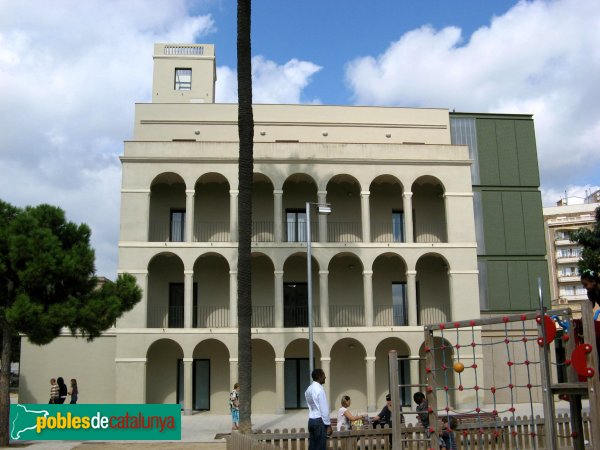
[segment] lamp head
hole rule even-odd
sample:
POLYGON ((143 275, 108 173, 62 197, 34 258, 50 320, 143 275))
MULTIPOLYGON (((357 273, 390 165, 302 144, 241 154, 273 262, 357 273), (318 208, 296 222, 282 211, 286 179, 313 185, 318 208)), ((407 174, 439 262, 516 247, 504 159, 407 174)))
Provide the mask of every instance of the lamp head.
POLYGON ((318 214, 323 215, 327 215, 331 214, 332 210, 332 209, 330 204, 318 204, 317 207, 318 214))

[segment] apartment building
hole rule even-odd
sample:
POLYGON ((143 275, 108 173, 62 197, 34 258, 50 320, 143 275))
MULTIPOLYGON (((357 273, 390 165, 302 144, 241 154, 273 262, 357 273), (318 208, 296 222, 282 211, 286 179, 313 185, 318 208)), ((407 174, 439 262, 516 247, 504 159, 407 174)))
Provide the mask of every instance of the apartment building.
MULTIPOLYGON (((423 375, 423 324, 476 318, 491 313, 530 310, 537 305, 537 276, 541 276, 547 293, 547 273, 535 139, 532 116, 449 113, 448 109, 304 105, 255 105, 252 255, 253 412, 273 413, 305 407, 303 392, 309 383, 308 320, 313 317, 315 364, 329 375, 325 388, 333 406, 343 394, 350 395, 357 410, 377 411, 388 391, 387 354, 393 348, 404 358, 400 366, 401 384, 417 384, 423 375), (311 230, 312 310, 308 310, 307 229, 311 230), (318 204, 329 204, 330 215, 318 215, 318 204)), ((59 370, 96 386, 82 401, 132 403, 180 403, 186 413, 201 410, 226 413, 228 392, 237 380, 237 183, 238 169, 237 104, 215 104, 215 54, 213 45, 155 44, 152 103, 135 105, 134 139, 124 143, 118 270, 135 275, 144 293, 141 303, 92 344, 66 336, 41 349, 24 342, 22 382, 25 400, 46 397, 45 378, 59 370), (55 355, 66 350, 79 357, 56 365, 55 355)), ((478 349, 476 357, 493 378, 494 356, 478 349)), ((402 388, 402 402, 408 405, 417 386, 402 388)), ((455 403, 469 404, 474 399, 463 397, 455 403)), ((477 330, 478 338, 486 339, 485 330, 477 330)), ((452 359, 452 348, 446 348, 446 359, 452 359)), ((463 381, 469 384, 471 375, 465 371, 463 381)))
POLYGON ((545 230, 548 248, 548 259, 552 304, 560 307, 567 306, 578 312, 580 308, 576 301, 587 299, 587 294, 580 281, 580 276, 577 264, 581 257, 583 247, 570 240, 570 234, 577 229, 584 227, 592 227, 595 223, 595 211, 600 205, 600 191, 596 191, 582 199, 566 197, 557 202, 556 206, 543 208, 545 230))

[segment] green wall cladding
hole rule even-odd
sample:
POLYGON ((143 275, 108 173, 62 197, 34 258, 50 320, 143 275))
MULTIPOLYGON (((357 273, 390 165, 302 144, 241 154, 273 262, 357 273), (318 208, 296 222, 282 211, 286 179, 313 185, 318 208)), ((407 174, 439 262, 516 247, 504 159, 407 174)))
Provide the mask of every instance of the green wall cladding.
POLYGON ((542 278, 542 293, 545 307, 550 305, 550 298, 547 263, 543 258, 530 260, 486 260, 487 272, 487 281, 488 311, 523 311, 539 308, 538 285, 538 277, 542 278))
POLYGON ((483 221, 485 241, 485 255, 545 255, 546 249, 544 234, 541 195, 539 191, 506 190, 486 190, 482 188, 483 221))
POLYGON ((538 187, 540 183, 533 120, 529 119, 491 118, 476 118, 480 181, 480 185, 509 186, 521 186, 538 187))

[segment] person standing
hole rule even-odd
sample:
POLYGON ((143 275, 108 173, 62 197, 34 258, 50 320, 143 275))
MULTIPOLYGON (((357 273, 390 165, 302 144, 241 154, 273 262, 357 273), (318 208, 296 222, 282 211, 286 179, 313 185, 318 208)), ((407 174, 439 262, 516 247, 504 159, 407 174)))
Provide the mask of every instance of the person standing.
POLYGON ((239 394, 240 388, 239 383, 235 383, 229 397, 229 404, 231 413, 232 423, 232 430, 239 430, 239 394))
POLYGON ((50 382, 51 386, 49 404, 56 404, 58 403, 59 395, 59 386, 58 386, 55 378, 51 378, 50 382))
POLYGON ((57 399, 56 403, 63 404, 65 401, 68 393, 68 389, 62 377, 58 377, 57 379, 57 383, 59 391, 58 401, 57 399))
POLYGON ((71 379, 70 381, 71 387, 70 391, 68 393, 71 397, 70 405, 71 404, 76 404, 78 399, 78 388, 76 379, 71 379))
POLYGON ((327 444, 326 438, 331 435, 332 429, 329 414, 329 406, 323 386, 326 379, 326 375, 322 369, 317 368, 312 371, 311 376, 313 381, 306 391, 305 396, 309 411, 308 429, 309 431, 309 445, 308 450, 326 450, 327 444))
POLYGON ((417 405, 416 410, 420 414, 417 414, 417 418, 420 423, 424 427, 427 438, 430 436, 429 427, 429 406, 424 394, 421 392, 417 392, 413 395, 413 399, 417 405))

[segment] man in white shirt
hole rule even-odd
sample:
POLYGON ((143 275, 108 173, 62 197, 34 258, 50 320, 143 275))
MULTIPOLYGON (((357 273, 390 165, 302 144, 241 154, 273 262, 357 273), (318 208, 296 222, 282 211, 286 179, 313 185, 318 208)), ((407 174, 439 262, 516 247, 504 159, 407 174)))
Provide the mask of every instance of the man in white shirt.
POLYGON ((312 384, 308 388, 305 393, 306 400, 309 410, 309 419, 308 423, 309 437, 309 445, 308 450, 326 450, 326 437, 332 434, 332 429, 329 414, 329 405, 322 385, 325 383, 326 376, 322 369, 314 369, 311 375, 313 380, 312 384))

